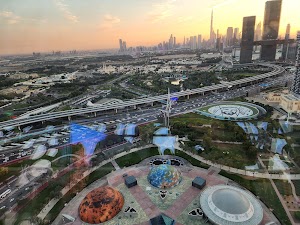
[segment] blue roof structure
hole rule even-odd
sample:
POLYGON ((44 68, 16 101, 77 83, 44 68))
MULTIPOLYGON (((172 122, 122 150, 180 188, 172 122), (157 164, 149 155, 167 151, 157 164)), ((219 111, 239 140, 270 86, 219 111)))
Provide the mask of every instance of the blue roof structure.
POLYGON ((70 134, 70 144, 72 144, 81 143, 83 146, 85 151, 85 155, 88 156, 92 155, 93 154, 96 147, 97 143, 105 139, 106 138, 106 134, 91 129, 81 125, 75 124, 71 124, 70 129, 71 133, 70 134))
POLYGON ((165 127, 161 127, 163 128, 159 128, 156 132, 155 130, 154 135, 168 135, 169 131, 169 129, 165 127))
POLYGON ((120 123, 118 124, 117 125, 116 130, 113 132, 117 135, 121 135, 120 136, 124 135, 125 128, 125 124, 120 123))
POLYGON ((162 155, 164 155, 164 151, 167 149, 168 149, 173 153, 171 154, 175 154, 175 149, 176 137, 172 136, 153 136, 153 144, 157 145, 160 153, 162 155))
POLYGON ((127 124, 125 128, 125 136, 135 136, 136 134, 136 126, 138 125, 134 124, 127 124))
POLYGON ((277 138, 278 139, 272 139, 272 142, 271 151, 275 153, 282 154, 283 150, 284 147, 287 143, 285 139, 281 139, 277 138))
POLYGON ((266 131, 268 126, 268 122, 258 122, 257 125, 258 128, 261 129, 265 130, 266 131))

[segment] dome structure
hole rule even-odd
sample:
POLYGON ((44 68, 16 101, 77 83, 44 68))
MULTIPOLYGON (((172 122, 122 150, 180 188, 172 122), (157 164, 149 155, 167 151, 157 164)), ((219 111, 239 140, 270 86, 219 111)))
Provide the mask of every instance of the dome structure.
POLYGON ((96 189, 95 189, 86 195, 86 196, 82 201, 79 207, 79 215, 82 221, 87 223, 94 224, 102 223, 107 221, 111 219, 117 215, 121 210, 124 204, 124 198, 120 192, 111 187, 101 187, 96 189))
POLYGON ((170 165, 166 164, 161 164, 161 165, 153 167, 149 173, 148 175, 148 179, 149 183, 155 187, 162 189, 166 189, 171 188, 179 184, 182 178, 181 179, 181 175, 176 168, 170 165))
POLYGON ((263 218, 263 210, 260 204, 252 195, 245 191, 239 188, 231 186, 225 185, 217 185, 205 189, 200 198, 200 204, 203 211, 209 220, 215 224, 222 224, 227 225, 231 224, 238 225, 256 225, 260 224, 263 218))

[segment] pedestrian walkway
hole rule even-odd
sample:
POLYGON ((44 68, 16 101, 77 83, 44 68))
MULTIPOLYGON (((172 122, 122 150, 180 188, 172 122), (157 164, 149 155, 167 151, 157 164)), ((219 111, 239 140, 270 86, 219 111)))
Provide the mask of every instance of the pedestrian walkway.
POLYGON ((192 186, 190 186, 174 203, 172 206, 167 209, 165 213, 172 218, 177 218, 188 205, 199 195, 200 191, 200 190, 192 186), (178 204, 179 203, 181 204, 178 204))
POLYGON ((112 160, 111 162, 114 167, 114 168, 117 170, 115 171, 120 170, 120 168, 118 164, 117 164, 115 160, 112 160))
POLYGON ((154 205, 149 197, 142 189, 139 185, 135 185, 137 186, 132 187, 129 189, 131 194, 132 194, 143 210, 149 218, 152 218, 157 216, 160 214, 160 210, 154 205))
MULTIPOLYGON (((117 168, 120 169, 119 165, 115 162, 115 158, 116 159, 132 152, 140 151, 141 150, 147 148, 153 147, 153 145, 149 145, 145 146, 138 148, 131 149, 129 152, 123 152, 119 154, 114 156, 114 157, 107 160, 103 161, 97 166, 91 169, 84 172, 80 180, 78 180, 73 183, 69 186, 64 187, 61 192, 63 197, 73 186, 74 186, 83 179, 88 176, 88 175, 104 165, 110 162, 113 164, 116 169, 117 171, 117 168), (114 160, 115 164, 115 166, 113 163, 114 160)), ((43 220, 60 199, 61 198, 55 198, 51 200, 50 200, 48 204, 41 210, 37 217, 43 220)))

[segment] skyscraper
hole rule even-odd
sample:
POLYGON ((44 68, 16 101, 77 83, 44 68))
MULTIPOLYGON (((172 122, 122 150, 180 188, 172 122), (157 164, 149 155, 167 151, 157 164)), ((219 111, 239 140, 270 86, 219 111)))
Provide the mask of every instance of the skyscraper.
POLYGON ((234 28, 233 43, 233 44, 237 44, 239 39, 239 28, 234 28))
POLYGON ((300 98, 300 31, 298 31, 297 36, 297 51, 295 67, 296 65, 296 72, 293 85, 291 90, 292 92, 295 96, 300 98))
POLYGON ((211 14, 211 18, 210 33, 210 40, 213 44, 214 40, 214 36, 213 23, 213 8, 211 14))
POLYGON ((257 41, 261 40, 262 36, 261 22, 259 22, 256 27, 255 34, 255 39, 253 40, 257 41))
POLYGON ((256 18, 255 16, 251 16, 249 17, 244 17, 243 20, 242 37, 241 44, 240 63, 248 63, 252 62, 253 43, 254 39, 255 22, 256 18))
POLYGON ((173 36, 172 33, 169 39, 169 49, 173 49, 173 44, 174 38, 173 40, 173 36))
POLYGON ((197 49, 197 36, 194 36, 193 38, 194 40, 193 42, 194 46, 193 44, 193 49, 197 49))
POLYGON ((122 39, 119 39, 119 49, 120 47, 119 51, 122 52, 123 52, 123 43, 122 39))
MULTIPOLYGON (((264 19, 262 40, 274 40, 278 38, 278 34, 280 21, 281 12, 282 0, 274 0, 272 1, 267 1, 265 5, 264 19)), ((261 58, 262 60, 273 61, 275 60, 276 52, 276 44, 270 44, 268 45, 264 44, 262 45, 261 54, 261 58)))
POLYGON ((233 27, 228 27, 227 30, 227 37, 226 35, 227 41, 226 40, 227 43, 227 47, 232 46, 233 34, 233 27))
MULTIPOLYGON (((290 45, 286 43, 284 44, 283 45, 282 53, 282 57, 285 61, 287 58, 288 50, 289 46, 290 45)), ((285 38, 286 42, 290 37, 290 31, 291 27, 289 23, 286 28, 285 38)))
POLYGON ((202 48, 201 47, 202 37, 201 35, 198 35, 198 49, 202 48))
POLYGON ((124 41, 122 45, 123 51, 127 51, 127 45, 125 41, 124 41))

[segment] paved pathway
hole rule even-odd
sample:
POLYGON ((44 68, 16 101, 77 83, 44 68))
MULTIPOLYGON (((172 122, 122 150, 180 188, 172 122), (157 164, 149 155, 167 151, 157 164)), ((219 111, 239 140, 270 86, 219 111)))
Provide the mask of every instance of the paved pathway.
MULTIPOLYGON (((281 203, 281 204, 286 212, 287 215, 289 219, 292 224, 292 225, 296 225, 296 223, 295 223, 293 218, 284 200, 278 190, 277 187, 272 179, 269 178, 270 182, 278 197, 281 203)), ((262 161, 260 157, 258 157, 258 159, 261 165, 266 169, 266 167, 262 161)))
POLYGON ((177 218, 188 205, 199 195, 200 191, 200 190, 192 186, 190 186, 174 203, 174 204, 165 211, 166 215, 170 216, 172 218, 177 218))
POLYGON ((120 168, 118 164, 117 164, 115 160, 112 160, 111 162, 114 167, 116 170, 120 170, 120 168))
MULTIPOLYGON (((300 174, 290 175, 282 175, 265 173, 261 173, 243 170, 214 163, 208 160, 207 160, 200 156, 192 153, 191 152, 183 151, 187 154, 200 161, 216 168, 224 170, 228 172, 242 175, 253 176, 258 178, 277 179, 281 179, 288 180, 286 179, 295 180, 300 180, 300 174)), ((155 146, 151 144, 149 145, 138 148, 132 149, 128 152, 123 152, 119 154, 108 160, 106 160, 101 163, 96 167, 95 167, 91 170, 89 170, 89 172, 86 176, 90 173, 109 162, 111 162, 118 158, 119 158, 132 152, 134 152, 139 151, 146 148, 149 148, 155 146)), ((41 218, 45 218, 45 217, 50 210, 54 207, 57 202, 53 200, 54 201, 51 200, 44 208, 40 213, 41 218)), ((82 179, 84 178, 83 176, 82 179)))
POLYGON ((300 180, 300 174, 270 174, 266 172, 266 173, 255 172, 239 169, 215 163, 209 160, 207 160, 200 156, 187 151, 183 151, 182 149, 182 151, 196 159, 208 165, 213 166, 222 170, 232 173, 241 175, 254 177, 259 178, 273 179, 288 180, 300 180))
MULTIPOLYGON (((91 169, 84 172, 81 178, 70 185, 63 188, 61 192, 63 197, 73 186, 74 186, 81 180, 88 176, 88 175, 102 166, 110 162, 113 164, 116 169, 116 165, 120 170, 120 168, 116 162, 115 161, 115 166, 112 162, 116 160, 115 159, 123 156, 129 153, 141 150, 142 149, 148 148, 154 146, 152 145, 148 145, 146 146, 145 146, 138 148, 131 149, 129 152, 123 152, 119 154, 114 156, 113 158, 103 161, 97 166, 91 169)), ((61 198, 55 198, 51 200, 50 200, 46 206, 41 210, 37 217, 44 219, 52 208, 53 208, 60 199, 61 198)))
POLYGON ((160 209, 159 209, 154 205, 149 197, 142 189, 139 185, 135 185, 137 186, 132 187, 129 189, 131 193, 139 204, 148 217, 151 218, 158 216, 160 213, 160 209))

